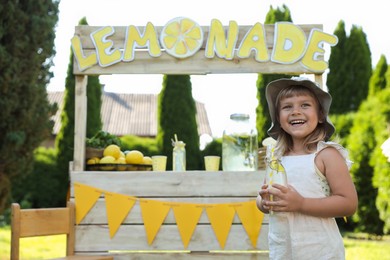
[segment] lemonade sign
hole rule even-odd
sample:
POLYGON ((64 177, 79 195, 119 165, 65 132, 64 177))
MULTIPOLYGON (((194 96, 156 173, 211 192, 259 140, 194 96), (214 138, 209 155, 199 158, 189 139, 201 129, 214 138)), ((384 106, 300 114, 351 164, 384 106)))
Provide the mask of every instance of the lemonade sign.
POLYGON ((131 25, 126 27, 125 38, 122 49, 114 46, 114 41, 108 38, 116 34, 114 27, 110 26, 101 27, 89 34, 95 50, 90 53, 84 53, 81 38, 76 34, 71 40, 72 48, 80 70, 83 71, 97 64, 101 67, 107 67, 122 62, 131 62, 135 60, 135 49, 145 49, 151 57, 158 58, 165 52, 176 59, 187 59, 195 55, 203 46, 205 58, 210 59, 217 57, 231 62, 236 58, 246 59, 254 56, 255 61, 261 63, 270 61, 277 64, 292 64, 299 62, 307 69, 313 72, 324 72, 328 67, 328 63, 319 58, 325 53, 324 44, 336 45, 338 41, 337 37, 315 28, 311 29, 309 36, 298 26, 288 22, 279 22, 274 25, 274 36, 271 53, 268 52, 266 30, 263 24, 257 23, 250 27, 240 42, 238 43, 240 28, 235 21, 230 21, 226 30, 219 20, 215 19, 211 21, 207 38, 201 26, 191 19, 184 17, 178 17, 169 21, 162 29, 158 36, 158 31, 152 23, 148 22, 142 33, 137 26, 131 25), (204 39, 206 42, 204 47, 204 39))

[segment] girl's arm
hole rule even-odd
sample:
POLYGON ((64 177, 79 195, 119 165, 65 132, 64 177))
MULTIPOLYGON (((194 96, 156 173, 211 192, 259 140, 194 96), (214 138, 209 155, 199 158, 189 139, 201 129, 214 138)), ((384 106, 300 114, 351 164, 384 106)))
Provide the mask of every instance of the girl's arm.
POLYGON ((318 168, 326 177, 331 190, 331 194, 329 197, 321 198, 304 198, 291 186, 287 187, 276 185, 269 189, 269 193, 279 197, 280 201, 269 201, 265 202, 267 206, 273 206, 273 211, 277 212, 279 211, 300 212, 304 214, 319 217, 337 217, 350 216, 356 212, 358 200, 356 190, 344 159, 341 155, 335 148, 330 147, 321 151, 317 156, 315 161, 318 168))

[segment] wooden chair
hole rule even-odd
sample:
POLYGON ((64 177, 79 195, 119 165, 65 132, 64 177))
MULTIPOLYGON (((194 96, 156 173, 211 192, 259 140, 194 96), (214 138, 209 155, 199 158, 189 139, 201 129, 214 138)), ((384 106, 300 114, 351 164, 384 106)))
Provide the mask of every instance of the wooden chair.
POLYGON ((20 238, 29 237, 53 235, 66 234, 67 238, 66 255, 69 256, 74 254, 74 204, 69 202, 67 208, 55 208, 33 209, 27 209, 21 210, 19 204, 13 202, 12 206, 11 231, 11 259, 15 260, 19 259, 20 243, 20 238))
POLYGON ((107 259, 114 259, 110 256, 74 256, 75 235, 74 231, 75 225, 75 208, 73 202, 68 202, 67 208, 53 208, 31 209, 20 209, 20 205, 17 203, 13 203, 11 209, 12 209, 11 226, 11 260, 18 260, 20 253, 20 238, 42 236, 66 234, 67 237, 66 242, 66 257, 60 259, 107 259))

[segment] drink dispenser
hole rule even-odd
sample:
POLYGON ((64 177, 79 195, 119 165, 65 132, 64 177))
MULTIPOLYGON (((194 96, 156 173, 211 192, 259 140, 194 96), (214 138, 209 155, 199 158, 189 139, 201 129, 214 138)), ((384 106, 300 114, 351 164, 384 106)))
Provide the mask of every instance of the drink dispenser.
POLYGON ((223 133, 222 148, 222 167, 223 171, 256 171, 258 168, 258 135, 255 126, 251 124, 249 120, 250 118, 248 114, 231 114, 229 124, 223 133))

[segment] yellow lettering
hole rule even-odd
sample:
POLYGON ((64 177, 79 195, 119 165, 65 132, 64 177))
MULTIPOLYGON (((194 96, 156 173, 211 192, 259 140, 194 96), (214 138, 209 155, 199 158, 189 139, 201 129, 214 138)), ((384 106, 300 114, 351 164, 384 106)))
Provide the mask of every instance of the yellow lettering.
POLYGON ((107 37, 115 33, 113 26, 106 26, 92 33, 91 32, 91 37, 97 51, 99 64, 100 66, 105 67, 109 66, 116 63, 120 62, 121 60, 122 55, 120 50, 118 49, 112 49, 113 43, 113 41, 109 40, 107 40, 107 37))
POLYGON ((324 60, 320 60, 319 57, 324 55, 325 51, 323 48, 323 42, 329 43, 330 46, 334 46, 337 44, 338 40, 337 36, 325 33, 317 29, 313 29, 310 34, 309 41, 306 52, 304 56, 301 61, 304 66, 312 71, 319 72, 325 71, 328 67, 328 63, 324 60))
POLYGON ((275 24, 275 29, 274 46, 271 59, 274 62, 285 64, 290 64, 294 63, 300 59, 304 54, 306 42, 306 38, 305 34, 301 28, 291 23, 285 22, 280 22, 275 24))
POLYGON ((148 22, 145 28, 143 36, 141 36, 139 31, 137 27, 133 26, 129 26, 127 29, 126 34, 125 50, 124 52, 123 61, 130 61, 134 60, 135 56, 135 48, 139 46, 146 46, 148 50, 150 56, 155 57, 161 56, 161 48, 158 41, 157 34, 154 27, 152 23, 148 22))
POLYGON ((226 40, 224 29, 221 22, 216 19, 212 19, 209 34, 206 46, 205 55, 208 58, 213 58, 215 53, 216 53, 218 57, 223 58, 228 60, 232 60, 234 55, 234 48, 236 44, 238 37, 238 24, 234 21, 230 21, 229 25, 228 34, 228 39, 226 40))
POLYGON ((97 57, 95 52, 94 52, 87 56, 85 56, 82 50, 82 46, 80 38, 77 36, 73 36, 71 40, 71 46, 73 50, 73 53, 77 61, 80 71, 82 71, 96 64, 97 64, 97 57))
POLYGON ((241 58, 245 58, 249 57, 252 50, 254 50, 256 54, 255 56, 255 60, 262 62, 263 61, 267 61, 269 60, 269 56, 267 50, 266 42, 265 37, 265 33, 263 25, 259 23, 256 23, 247 33, 240 44, 237 56, 241 58))

